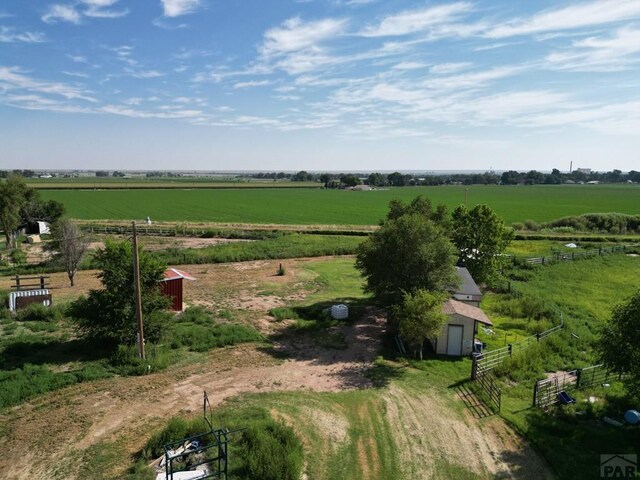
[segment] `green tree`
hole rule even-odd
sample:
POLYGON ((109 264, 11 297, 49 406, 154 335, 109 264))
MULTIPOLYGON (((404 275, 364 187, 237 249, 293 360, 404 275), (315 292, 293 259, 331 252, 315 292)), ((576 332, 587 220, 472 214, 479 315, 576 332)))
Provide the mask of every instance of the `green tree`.
POLYGON ((500 264, 500 256, 513 239, 513 231, 505 225, 502 219, 487 205, 477 205, 470 211, 464 204, 455 209, 452 216, 453 241, 459 252, 460 260, 467 268, 476 281, 483 282, 489 281, 496 273, 500 264))
POLYGON ((386 217, 389 220, 397 219, 403 215, 412 214, 416 214, 421 215, 428 219, 432 220, 446 231, 450 226, 450 221, 446 205, 440 204, 434 209, 430 199, 421 195, 417 195, 410 203, 406 204, 400 200, 394 199, 389 204, 389 210, 386 217))
POLYGON ((351 174, 345 174, 340 176, 340 182, 344 185, 348 187, 352 187, 360 184, 361 182, 359 178, 355 175, 351 174))
MULTIPOLYGON (((130 243, 107 240, 104 248, 95 252, 93 262, 101 272, 98 276, 103 286, 101 290, 90 290, 88 297, 82 297, 73 303, 70 310, 71 315, 77 322, 81 335, 90 338, 125 344, 136 344, 137 327, 134 294, 133 257, 133 249, 130 243)), ((154 314, 168 306, 169 300, 161 294, 159 283, 167 266, 140 249, 139 255, 142 307, 146 340, 157 341, 161 333, 161 326, 157 320, 162 317, 154 314)))
POLYGON ((12 236, 14 231, 21 223, 39 221, 55 222, 64 214, 64 205, 58 201, 52 200, 44 202, 40 199, 39 192, 36 190, 27 186, 22 176, 10 175, 6 181, 0 183, 0 224, 4 232, 8 248, 11 244, 12 236))
POLYGON ((11 246, 13 233, 19 225, 21 221, 21 217, 20 213, 23 207, 26 205, 29 194, 29 189, 26 185, 23 178, 12 174, 8 179, 0 184, 0 223, 4 232, 7 248, 11 246))
POLYGON ((439 224, 419 213, 404 214, 397 218, 385 220, 379 229, 370 235, 358 248, 356 263, 356 267, 365 278, 365 291, 372 293, 384 304, 390 305, 399 302, 405 293, 412 293, 420 289, 425 289, 434 292, 443 292, 454 287, 458 281, 455 270, 455 250, 448 237, 439 224))
POLYGON ((393 308, 393 315, 398 321, 400 333, 405 340, 414 345, 418 346, 420 360, 423 360, 423 345, 426 339, 437 337, 447 320, 447 316, 442 311, 442 305, 447 296, 444 294, 434 294, 422 289, 419 289, 412 293, 405 293, 401 303, 393 308))
POLYGON ((625 387, 631 396, 640 401, 640 290, 626 302, 614 307, 611 318, 602 328, 599 344, 597 346, 601 359, 606 366, 617 373, 625 375, 624 380, 625 387))

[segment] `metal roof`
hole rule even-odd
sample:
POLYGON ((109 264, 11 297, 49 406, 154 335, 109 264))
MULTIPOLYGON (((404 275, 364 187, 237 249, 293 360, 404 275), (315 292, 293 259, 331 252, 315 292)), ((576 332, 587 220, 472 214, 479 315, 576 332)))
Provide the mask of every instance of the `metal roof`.
POLYGON ((173 280, 181 278, 188 280, 195 280, 197 279, 186 272, 173 268, 168 268, 164 273, 164 279, 160 281, 166 281, 173 280))
POLYGON ((455 300, 451 299, 443 304, 443 313, 448 315, 457 314, 477 321, 487 325, 493 326, 492 322, 480 308, 455 300))
POLYGON ((453 294, 466 295, 470 295, 478 298, 478 300, 481 298, 482 294, 478 286, 475 282, 473 278, 467 268, 463 267, 456 267, 456 271, 457 275, 461 282, 458 288, 453 290, 453 294))

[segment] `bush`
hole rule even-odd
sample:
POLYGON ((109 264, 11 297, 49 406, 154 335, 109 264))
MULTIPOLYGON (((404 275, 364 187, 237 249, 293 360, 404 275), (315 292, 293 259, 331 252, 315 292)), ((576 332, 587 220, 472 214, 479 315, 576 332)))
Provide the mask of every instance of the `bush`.
POLYGON ((538 224, 535 221, 528 219, 524 221, 524 227, 526 230, 533 231, 538 231, 540 228, 538 224))
POLYGON ((248 326, 237 324, 215 324, 213 319, 209 318, 209 325, 197 324, 190 324, 182 322, 173 326, 169 335, 172 348, 187 347, 192 351, 199 352, 204 352, 215 348, 243 343, 259 341, 264 338, 253 328, 248 326))
POLYGON ((275 318, 274 319, 278 321, 282 321, 288 319, 294 319, 296 320, 300 318, 296 311, 289 307, 277 307, 269 310, 268 314, 275 318))
POLYGON ((34 303, 29 305, 25 308, 18 311, 16 316, 18 321, 30 321, 53 322, 61 320, 64 315, 64 307, 48 307, 40 303, 34 303))
POLYGON ((275 480, 298 480, 301 476, 303 461, 303 452, 301 443, 291 428, 279 422, 269 421, 262 425, 251 426, 243 434, 241 442, 246 452, 248 461, 245 478, 250 479, 275 480))
POLYGON ((139 358, 137 345, 118 345, 115 352, 110 359, 112 364, 117 372, 123 375, 142 375, 152 373, 166 368, 171 362, 171 357, 166 348, 148 343, 145 347, 146 360, 139 358))
POLYGON ((27 256, 25 252, 18 248, 12 250, 10 255, 11 255, 12 262, 16 265, 21 265, 25 264, 27 260, 27 256))

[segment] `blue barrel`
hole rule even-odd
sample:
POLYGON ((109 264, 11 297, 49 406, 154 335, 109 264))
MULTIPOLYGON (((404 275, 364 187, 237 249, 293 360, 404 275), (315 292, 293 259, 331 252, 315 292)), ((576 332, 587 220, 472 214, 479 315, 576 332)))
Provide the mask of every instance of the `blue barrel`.
POLYGON ((639 412, 635 410, 629 410, 624 414, 624 419, 627 423, 632 425, 636 425, 640 424, 640 412, 639 412))

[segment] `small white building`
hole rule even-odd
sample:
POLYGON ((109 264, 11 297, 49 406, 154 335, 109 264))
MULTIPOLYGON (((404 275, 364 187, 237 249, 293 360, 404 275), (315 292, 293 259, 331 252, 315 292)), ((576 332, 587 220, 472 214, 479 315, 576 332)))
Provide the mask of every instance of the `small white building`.
POLYGON ((449 318, 443 327, 440 334, 437 338, 430 340, 434 350, 437 354, 456 356, 463 356, 470 355, 473 350, 475 335, 477 332, 479 322, 492 327, 492 322, 480 308, 454 299, 451 299, 443 304, 443 311, 449 318))

